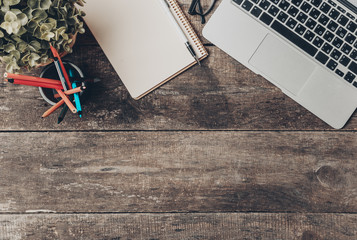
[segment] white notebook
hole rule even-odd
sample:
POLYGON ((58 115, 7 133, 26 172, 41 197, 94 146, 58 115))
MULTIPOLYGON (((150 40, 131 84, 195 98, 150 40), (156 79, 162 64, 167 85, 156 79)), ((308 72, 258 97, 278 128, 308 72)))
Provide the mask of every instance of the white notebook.
MULTIPOLYGON (((194 59, 182 41, 178 32, 163 7, 158 0, 87 0, 84 9, 86 13, 85 21, 130 94, 134 99, 138 99, 184 71, 196 63, 194 59)), ((180 8, 176 0, 167 0, 172 13, 183 30, 199 59, 203 59, 209 55, 180 8)))

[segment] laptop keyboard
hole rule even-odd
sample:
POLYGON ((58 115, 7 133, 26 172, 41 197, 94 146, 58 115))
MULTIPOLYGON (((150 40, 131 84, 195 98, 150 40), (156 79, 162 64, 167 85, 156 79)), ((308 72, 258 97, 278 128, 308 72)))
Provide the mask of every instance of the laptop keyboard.
POLYGON ((271 28, 276 32, 292 43, 307 54, 314 58, 320 63, 332 71, 339 77, 353 86, 357 88, 357 43, 356 39, 357 21, 353 15, 345 10, 339 3, 331 0, 236 0, 232 0, 235 4, 252 15, 252 16, 271 28))

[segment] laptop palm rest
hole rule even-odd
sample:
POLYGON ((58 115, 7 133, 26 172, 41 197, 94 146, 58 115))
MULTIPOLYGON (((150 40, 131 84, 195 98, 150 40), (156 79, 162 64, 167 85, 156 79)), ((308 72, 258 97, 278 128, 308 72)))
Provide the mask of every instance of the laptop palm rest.
POLYGON ((263 75, 279 87, 283 88, 296 95, 297 95, 315 69, 315 64, 302 55, 297 51, 271 34, 267 34, 258 48, 248 62, 263 75))

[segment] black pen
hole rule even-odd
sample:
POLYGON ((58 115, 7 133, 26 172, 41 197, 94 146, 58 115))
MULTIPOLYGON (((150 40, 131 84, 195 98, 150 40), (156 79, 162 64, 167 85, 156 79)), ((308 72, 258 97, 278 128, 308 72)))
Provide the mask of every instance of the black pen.
POLYGON ((197 63, 201 66, 200 62, 194 50, 188 40, 185 34, 182 29, 177 22, 170 10, 170 8, 168 4, 165 0, 160 0, 161 3, 166 12, 170 19, 172 21, 176 28, 185 45, 197 63))

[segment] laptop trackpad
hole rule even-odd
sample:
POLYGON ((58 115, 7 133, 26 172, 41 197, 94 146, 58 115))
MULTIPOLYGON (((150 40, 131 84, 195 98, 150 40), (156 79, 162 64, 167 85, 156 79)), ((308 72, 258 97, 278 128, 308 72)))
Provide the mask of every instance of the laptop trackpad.
POLYGON ((305 57, 300 53, 285 43, 284 43, 274 36, 269 33, 264 39, 249 61, 249 63, 262 73, 262 74, 267 76, 274 83, 296 95, 297 95, 299 91, 312 73, 315 67, 314 63, 305 57))

